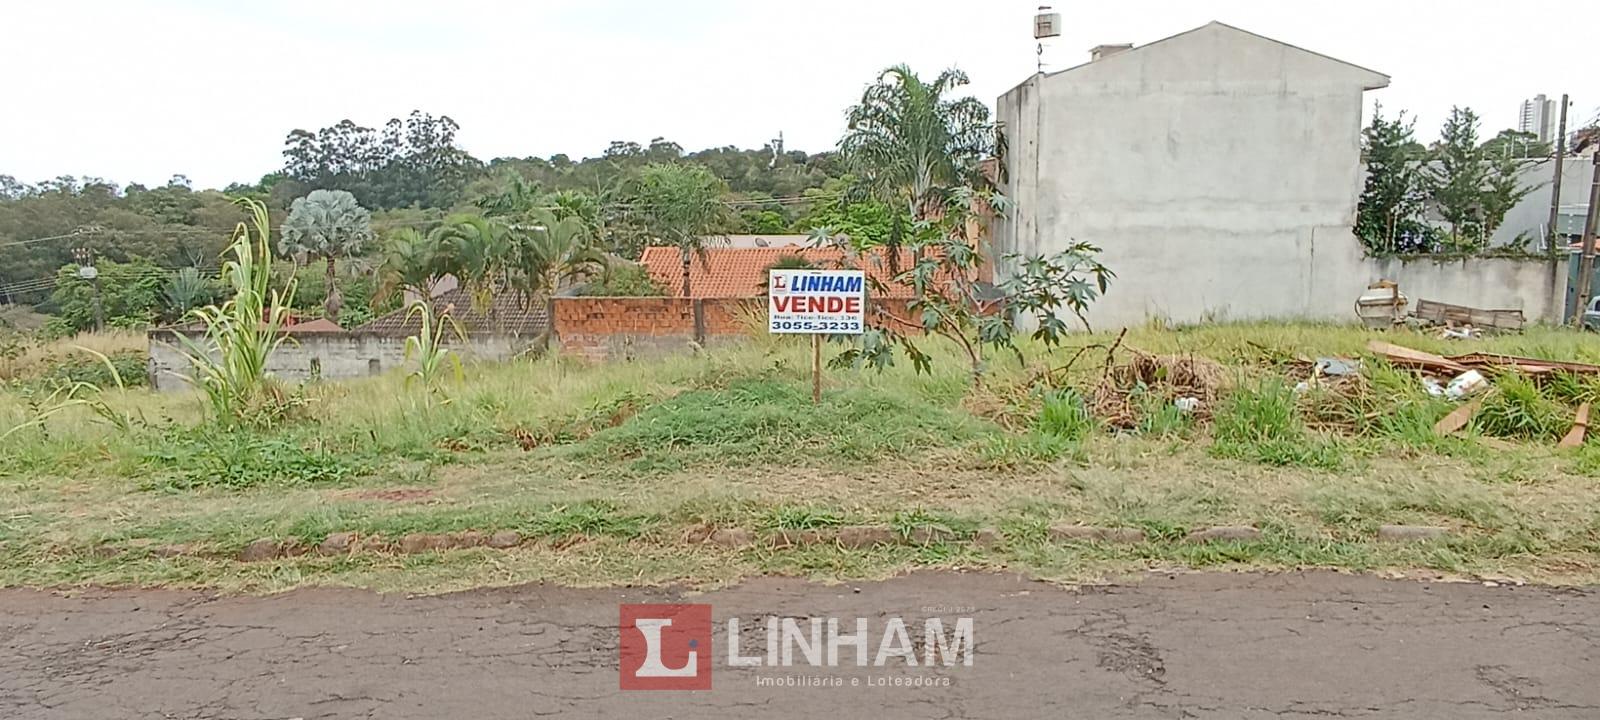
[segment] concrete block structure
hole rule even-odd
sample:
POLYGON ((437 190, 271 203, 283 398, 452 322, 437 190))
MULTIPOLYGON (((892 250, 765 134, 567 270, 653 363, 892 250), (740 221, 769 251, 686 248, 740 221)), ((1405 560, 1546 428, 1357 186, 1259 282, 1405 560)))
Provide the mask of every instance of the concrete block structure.
POLYGON ((1361 249, 1351 230, 1363 175, 1359 143, 1364 92, 1387 86, 1387 75, 1216 22, 1139 47, 1102 46, 1086 64, 1055 73, 1035 75, 998 98, 997 116, 1009 143, 1002 191, 1015 203, 1010 217, 995 223, 997 253, 1047 254, 1079 240, 1104 247, 1103 262, 1119 274, 1109 294, 1092 308, 1089 318, 1098 326, 1134 325, 1154 316, 1178 322, 1275 317, 1350 318, 1350 305, 1367 280, 1361 249))

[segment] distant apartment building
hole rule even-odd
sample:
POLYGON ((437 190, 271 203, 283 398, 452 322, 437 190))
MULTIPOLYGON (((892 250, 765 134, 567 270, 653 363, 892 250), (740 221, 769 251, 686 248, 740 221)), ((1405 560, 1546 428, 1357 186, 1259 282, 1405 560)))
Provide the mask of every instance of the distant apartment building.
POLYGON ((1518 131, 1534 134, 1540 142, 1554 142, 1559 129, 1557 124, 1560 109, 1557 100, 1549 99, 1545 94, 1540 94, 1523 102, 1519 118, 1518 131))

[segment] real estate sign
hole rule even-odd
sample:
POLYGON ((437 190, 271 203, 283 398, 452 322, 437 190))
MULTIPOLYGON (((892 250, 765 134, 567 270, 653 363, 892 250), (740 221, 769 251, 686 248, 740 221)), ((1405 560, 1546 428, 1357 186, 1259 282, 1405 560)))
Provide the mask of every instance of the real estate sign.
POLYGON ((861 334, 865 328, 865 280, 863 271, 851 270, 774 269, 769 271, 769 332, 788 334, 861 334))

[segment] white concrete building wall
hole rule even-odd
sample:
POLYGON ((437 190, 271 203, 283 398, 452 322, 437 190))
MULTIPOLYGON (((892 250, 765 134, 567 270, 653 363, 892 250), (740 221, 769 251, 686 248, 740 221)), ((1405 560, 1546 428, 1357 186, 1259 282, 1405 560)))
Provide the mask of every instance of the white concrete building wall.
MULTIPOLYGON (((1554 190, 1554 162, 1551 158, 1531 162, 1518 173, 1519 184, 1532 189, 1523 199, 1509 210, 1501 225, 1491 237, 1490 245, 1501 246, 1513 243, 1522 235, 1532 239, 1530 247, 1542 247, 1542 238, 1549 221, 1551 197, 1554 190)), ((1581 233, 1582 219, 1587 209, 1594 171, 1593 156, 1565 157, 1562 168, 1561 211, 1567 226, 1562 229, 1575 235, 1581 233)))
POLYGON ((1036 76, 1000 98, 997 115, 1009 137, 1007 192, 1016 203, 1011 221, 999 223, 995 237, 1000 252, 1048 253, 1080 239, 1103 247, 1102 261, 1119 274, 1110 293, 1093 307, 1089 318, 1098 326, 1132 325, 1156 316, 1179 322, 1275 317, 1344 318, 1361 285, 1360 253, 1351 232, 1361 176, 1358 146, 1363 89, 1385 86, 1386 76, 1214 22, 1202 28, 1055 74, 1036 76))

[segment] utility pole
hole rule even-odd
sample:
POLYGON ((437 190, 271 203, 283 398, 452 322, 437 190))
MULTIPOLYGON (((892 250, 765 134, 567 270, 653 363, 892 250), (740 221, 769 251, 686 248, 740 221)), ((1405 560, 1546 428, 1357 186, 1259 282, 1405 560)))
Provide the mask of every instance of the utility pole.
POLYGON ((1556 150, 1554 160, 1554 176, 1552 184, 1552 196, 1550 213, 1547 228, 1547 248, 1552 260, 1558 257, 1557 245, 1560 199, 1563 176, 1563 165, 1566 146, 1566 136, 1568 95, 1562 94, 1556 150))
POLYGON ((78 276, 83 279, 90 281, 92 285, 93 301, 94 325, 96 333, 104 331, 104 315, 100 277, 95 262, 95 254, 92 249, 81 247, 73 249, 72 254, 79 267, 78 276))
POLYGON ((1600 151, 1592 155, 1594 170, 1584 229, 1582 248, 1578 272, 1578 287, 1574 312, 1574 318, 1579 329, 1583 328, 1584 314, 1587 309, 1592 292, 1591 283, 1594 266, 1594 259, 1596 244, 1597 221, 1600 217, 1600 151))

